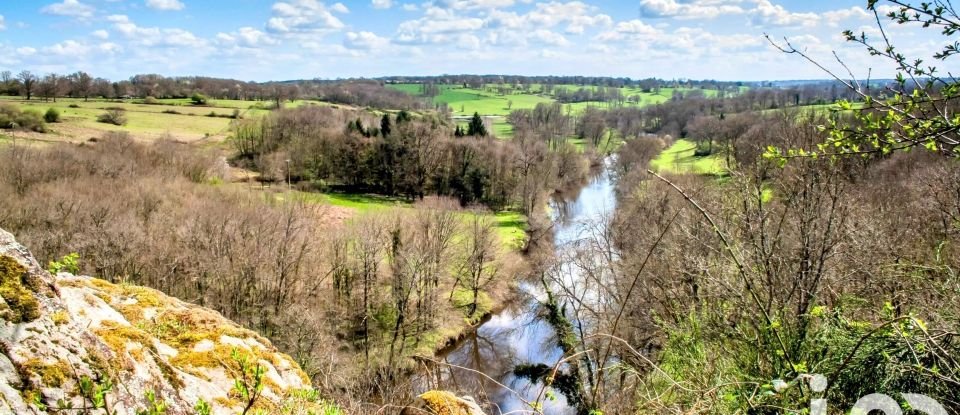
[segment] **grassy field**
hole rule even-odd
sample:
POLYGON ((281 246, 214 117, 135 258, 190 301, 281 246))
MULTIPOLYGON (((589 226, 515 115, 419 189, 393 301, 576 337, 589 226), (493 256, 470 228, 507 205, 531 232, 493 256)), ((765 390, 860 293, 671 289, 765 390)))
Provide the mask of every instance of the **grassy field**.
POLYGON ((31 135, 32 138, 55 139, 70 141, 82 141, 99 136, 106 131, 125 131, 131 133, 135 138, 149 140, 166 136, 185 141, 196 141, 212 137, 224 137, 228 131, 231 121, 228 117, 238 110, 242 117, 254 117, 264 115, 267 110, 257 109, 236 109, 237 102, 227 102, 235 107, 200 107, 173 100, 161 105, 149 105, 132 101, 116 102, 103 100, 59 99, 55 102, 45 102, 35 99, 28 101, 15 97, 0 97, 0 105, 13 105, 23 110, 33 110, 42 114, 50 108, 55 108, 60 112, 61 122, 48 124, 49 133, 40 135, 31 135), (125 125, 119 126, 97 122, 97 117, 111 108, 123 109, 127 120, 125 125))
MULTIPOLYGON (((466 88, 459 85, 440 85, 440 94, 432 99, 434 103, 447 103, 454 117, 465 117, 477 113, 483 116, 493 116, 502 117, 517 109, 533 109, 537 104, 556 102, 555 96, 543 93, 542 85, 531 85, 528 91, 519 91, 507 86, 511 93, 501 94, 497 91, 498 85, 488 85, 480 89, 466 88)), ((625 106, 642 107, 663 103, 671 99, 675 91, 686 93, 693 91, 702 91, 706 97, 717 97, 718 90, 702 90, 690 88, 662 88, 656 92, 645 92, 638 88, 621 88, 621 93, 626 97, 636 97, 635 102, 626 102, 625 106)), ((595 101, 564 104, 564 111, 573 114, 581 114, 587 107, 612 108, 612 103, 595 101)), ((502 118, 497 118, 493 125, 494 134, 500 138, 511 138, 513 134, 512 127, 502 118)), ((418 96, 422 94, 422 84, 386 84, 388 88, 418 96)), ((553 90, 576 90, 581 88, 596 89, 596 86, 562 85, 555 85, 553 90)))
POLYGON ((695 156, 696 147, 695 143, 687 140, 679 139, 671 146, 662 152, 658 157, 651 161, 650 166, 652 170, 663 173, 684 174, 695 174, 719 176, 724 176, 728 174, 728 170, 725 159, 718 154, 700 157, 695 156))
MULTIPOLYGON (((266 115, 273 103, 264 101, 212 100, 205 106, 193 105, 189 99, 160 99, 148 105, 141 99, 119 101, 115 100, 93 99, 88 101, 81 99, 61 98, 56 101, 26 100, 19 97, 1 96, 0 105, 12 105, 24 110, 32 110, 42 114, 50 108, 56 108, 61 114, 61 122, 48 124, 48 134, 24 134, 35 140, 83 141, 98 136, 107 131, 126 131, 138 139, 151 140, 166 136, 179 140, 191 142, 212 138, 216 141, 228 135, 234 112, 244 119, 266 115), (128 122, 124 125, 119 126, 97 122, 97 117, 108 109, 116 108, 123 109, 128 122)), ((288 107, 297 107, 307 105, 330 105, 316 101, 299 100, 284 104, 288 107)))
MULTIPOLYGON (((370 194, 323 193, 305 192, 293 192, 293 198, 334 206, 350 210, 357 214, 363 214, 384 211, 391 208, 414 208, 410 202, 401 198, 370 194)), ((504 211, 490 214, 495 220, 498 234, 504 246, 514 250, 523 247, 526 237, 527 218, 520 213, 511 211, 504 211)), ((465 220, 475 213, 465 211, 460 214, 465 220)))

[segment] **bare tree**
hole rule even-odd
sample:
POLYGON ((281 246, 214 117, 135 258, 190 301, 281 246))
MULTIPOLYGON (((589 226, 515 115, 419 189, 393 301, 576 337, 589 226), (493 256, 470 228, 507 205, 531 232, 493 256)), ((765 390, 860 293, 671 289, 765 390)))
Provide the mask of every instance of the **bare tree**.
POLYGON ((36 75, 28 71, 25 70, 20 72, 17 76, 20 82, 25 96, 27 100, 31 99, 34 88, 38 79, 36 75))

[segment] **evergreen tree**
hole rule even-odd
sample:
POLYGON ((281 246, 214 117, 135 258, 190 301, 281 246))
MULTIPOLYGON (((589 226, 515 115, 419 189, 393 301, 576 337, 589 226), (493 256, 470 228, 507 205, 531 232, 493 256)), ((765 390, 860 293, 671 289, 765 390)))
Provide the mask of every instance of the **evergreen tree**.
POLYGON ((391 122, 390 118, 388 114, 385 114, 382 116, 380 130, 381 134, 385 137, 391 134, 391 122))
POLYGON ((397 114, 396 119, 396 124, 400 124, 405 122, 410 121, 411 117, 409 113, 405 110, 402 110, 397 114))
POLYGON ((486 136, 487 132, 484 124, 482 119, 479 114, 475 112, 468 126, 467 135, 472 136, 486 136))
POLYGON ((459 125, 457 125, 455 130, 454 135, 456 137, 463 137, 464 135, 463 131, 459 125))

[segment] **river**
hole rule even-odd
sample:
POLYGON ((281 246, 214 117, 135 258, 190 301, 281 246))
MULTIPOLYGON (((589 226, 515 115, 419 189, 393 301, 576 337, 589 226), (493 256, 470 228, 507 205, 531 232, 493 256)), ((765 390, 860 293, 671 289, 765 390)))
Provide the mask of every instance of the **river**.
MULTIPOLYGON (((450 364, 437 366, 431 375, 433 386, 475 397, 480 402, 490 402, 494 407, 490 414, 527 413, 531 408, 525 403, 535 401, 542 392, 542 385, 514 375, 513 368, 522 364, 543 364, 552 367, 562 358, 563 353, 557 344, 554 328, 540 315, 545 294, 539 281, 520 281, 522 299, 512 306, 494 315, 474 332, 439 358, 450 364), (466 367, 471 370, 457 368, 452 366, 466 367)), ((563 262, 562 251, 582 238, 585 225, 604 218, 615 209, 614 184, 610 181, 609 160, 578 194, 555 197, 550 204, 553 222, 554 249, 563 262)), ((543 411, 547 414, 574 414, 575 410, 568 405, 562 393, 552 393, 553 399, 543 399, 543 411)), ((561 262, 561 269, 574 269, 561 262)), ((570 272, 566 278, 576 278, 575 273, 570 272)))

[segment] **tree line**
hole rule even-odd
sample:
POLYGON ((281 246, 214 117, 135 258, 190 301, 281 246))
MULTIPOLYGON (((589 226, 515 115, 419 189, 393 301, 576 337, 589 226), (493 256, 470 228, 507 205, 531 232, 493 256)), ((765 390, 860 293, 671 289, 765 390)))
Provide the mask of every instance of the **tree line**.
POLYGON ((456 137, 454 128, 446 121, 434 115, 412 115, 404 111, 378 116, 368 112, 311 106, 277 111, 261 119, 243 120, 235 125, 231 140, 238 153, 238 160, 263 173, 266 178, 276 180, 290 179, 304 189, 331 189, 353 192, 367 192, 418 199, 433 195, 454 197, 463 205, 482 204, 494 210, 516 209, 524 213, 533 213, 549 191, 567 187, 582 180, 587 170, 585 159, 571 147, 552 151, 545 141, 524 133, 517 134, 514 140, 505 141, 482 135, 476 126, 467 136, 456 137))

